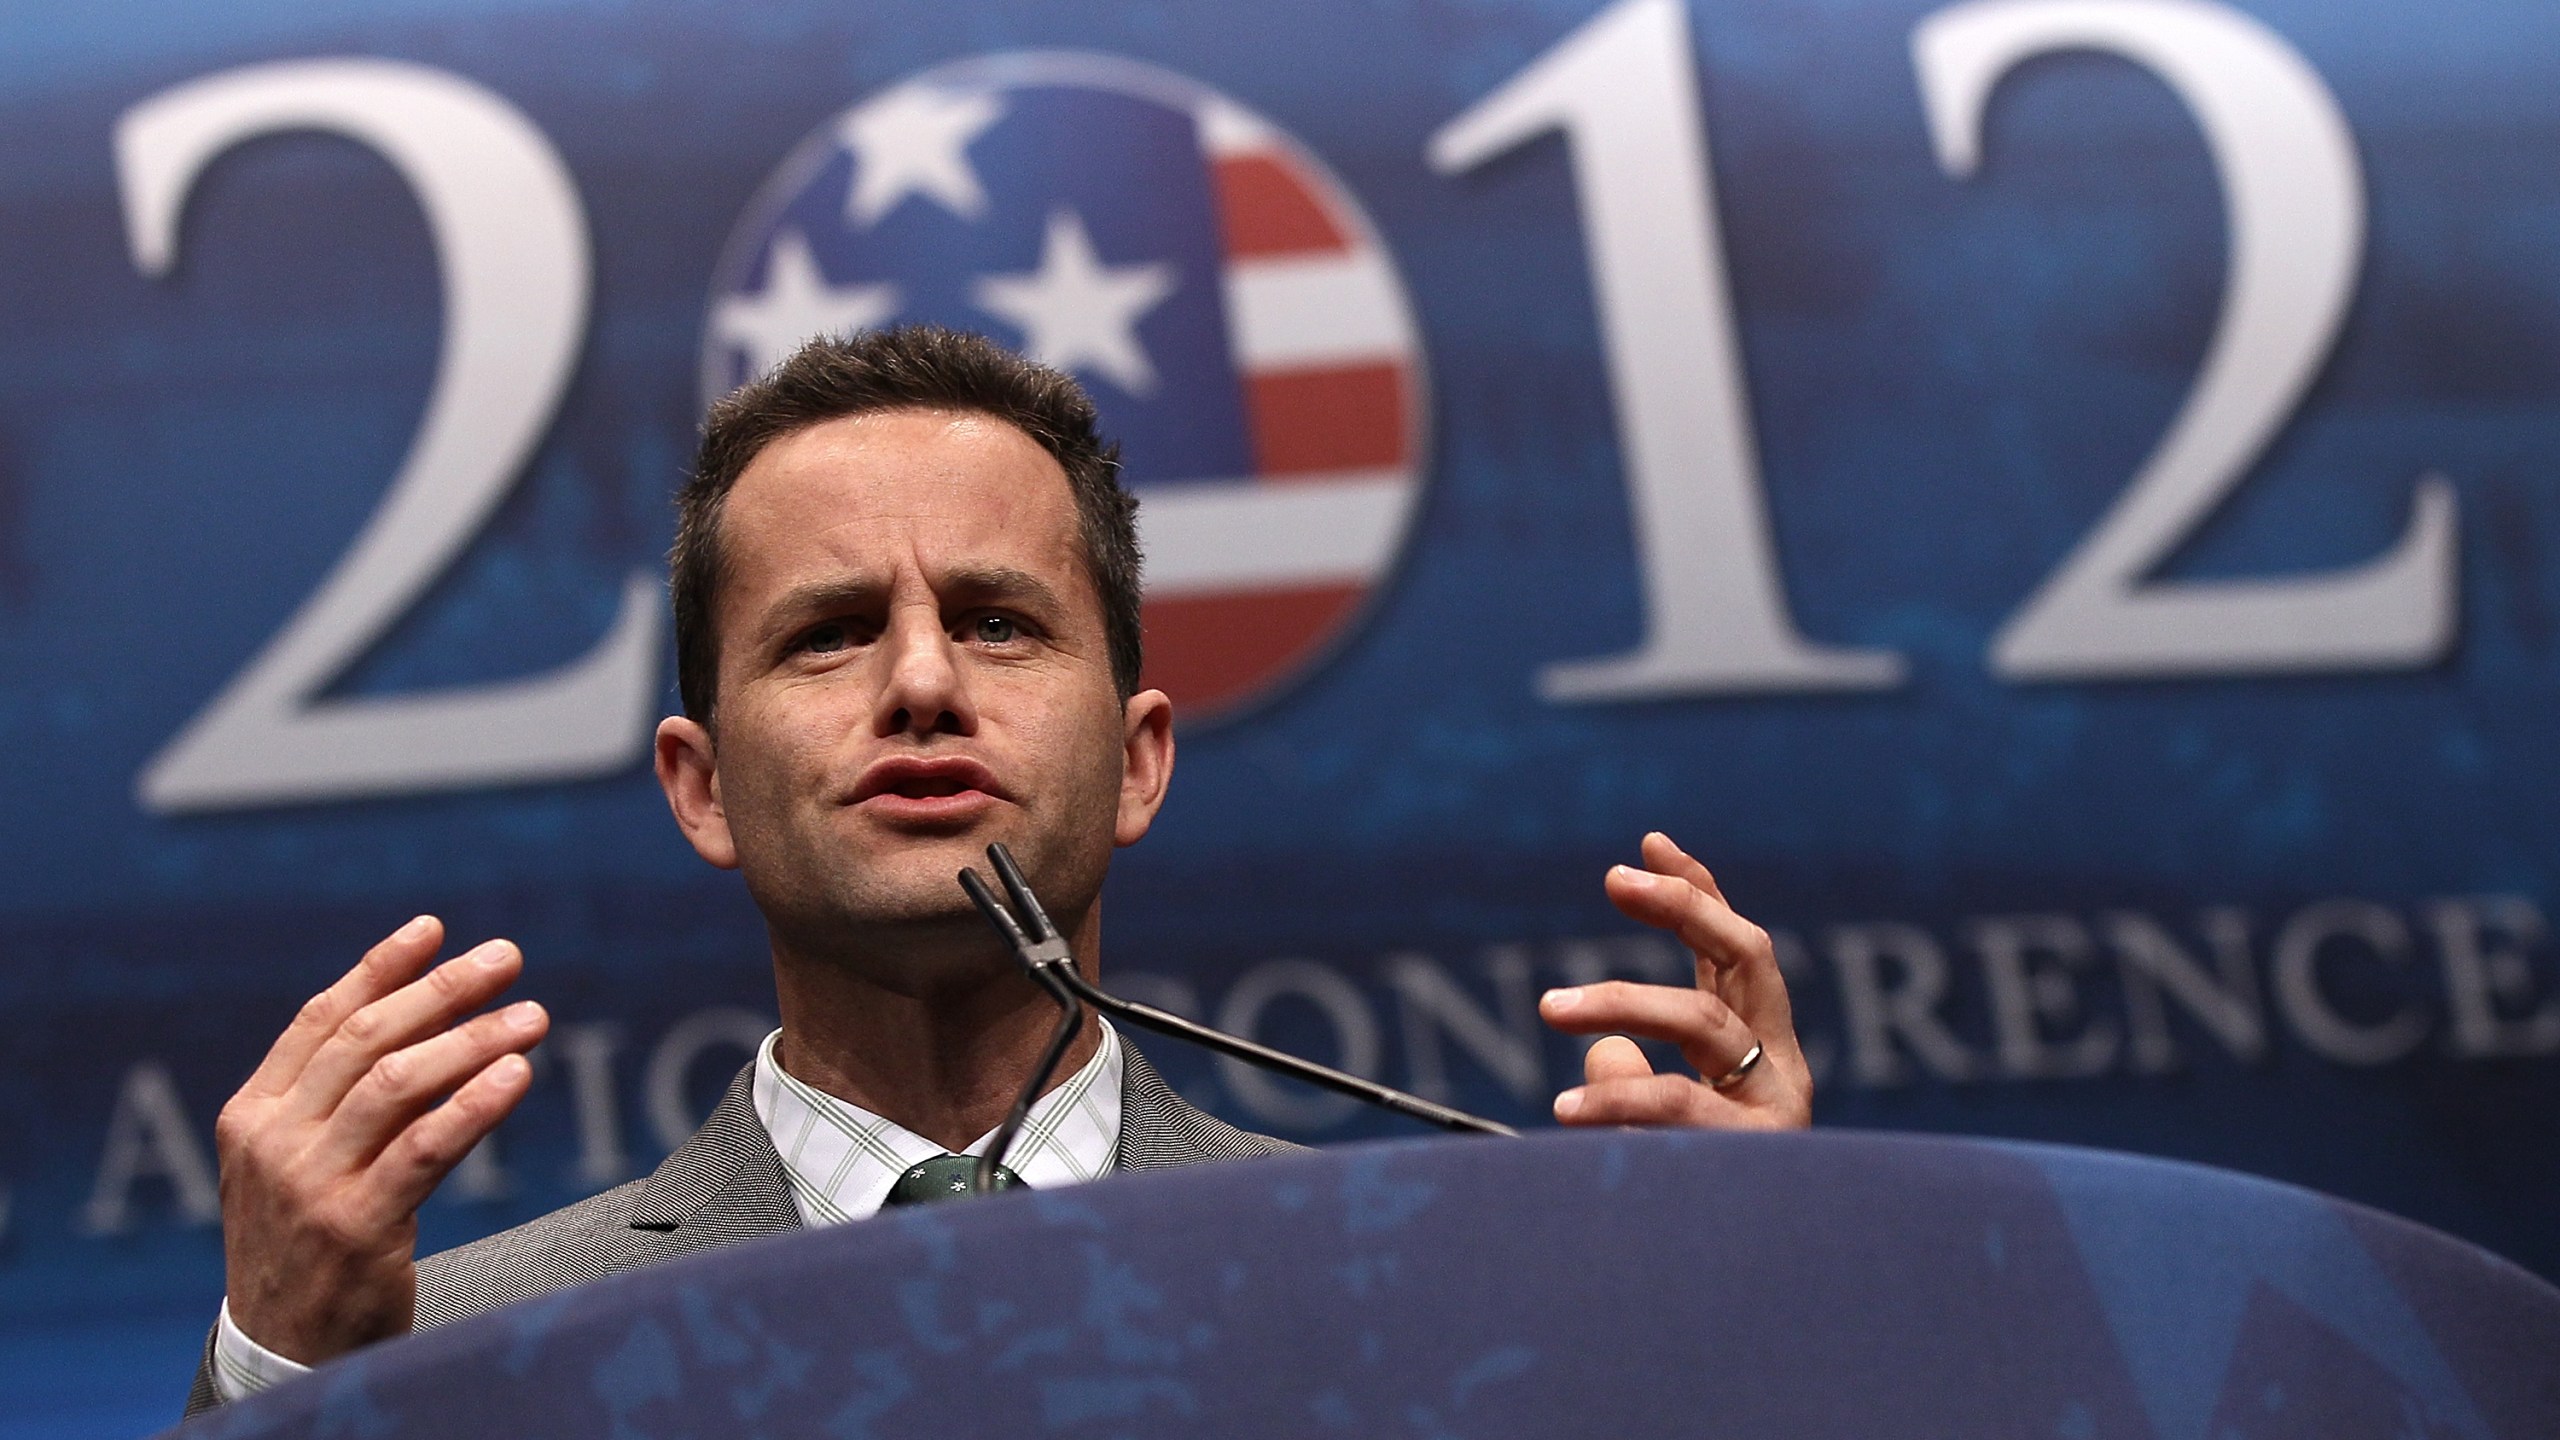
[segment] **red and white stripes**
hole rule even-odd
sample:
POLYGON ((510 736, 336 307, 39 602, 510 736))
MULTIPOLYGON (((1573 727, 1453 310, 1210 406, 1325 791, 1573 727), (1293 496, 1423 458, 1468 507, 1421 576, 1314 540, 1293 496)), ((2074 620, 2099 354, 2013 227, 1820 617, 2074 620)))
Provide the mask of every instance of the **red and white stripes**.
POLYGON ((1421 379, 1417 338, 1400 282, 1382 245, 1328 175, 1275 128, 1224 100, 1206 100, 1196 111, 1226 253, 1224 304, 1255 470, 1250 476, 1150 487, 1142 492, 1141 524, 1148 555, 1148 680, 1173 694, 1187 716, 1226 708, 1311 658, 1345 622, 1392 562, 1418 492, 1421 379))

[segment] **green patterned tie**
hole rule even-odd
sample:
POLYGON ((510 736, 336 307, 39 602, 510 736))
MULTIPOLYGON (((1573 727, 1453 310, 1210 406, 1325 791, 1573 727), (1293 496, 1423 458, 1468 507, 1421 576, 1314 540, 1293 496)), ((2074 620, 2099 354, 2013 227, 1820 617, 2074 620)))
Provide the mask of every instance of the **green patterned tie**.
MULTIPOLYGON (((947 1154, 907 1168, 883 1202, 884 1208, 964 1198, 972 1193, 972 1178, 977 1162, 976 1157, 954 1154, 947 1154)), ((1001 1191, 1022 1184, 1013 1172, 1000 1165, 994 1171, 994 1188, 1001 1191)))

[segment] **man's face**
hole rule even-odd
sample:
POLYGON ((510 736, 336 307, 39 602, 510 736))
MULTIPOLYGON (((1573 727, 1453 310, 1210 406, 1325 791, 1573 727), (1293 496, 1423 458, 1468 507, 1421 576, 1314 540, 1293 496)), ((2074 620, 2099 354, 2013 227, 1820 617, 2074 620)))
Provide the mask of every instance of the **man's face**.
MULTIPOLYGON (((741 473, 720 520, 725 579, 714 610, 720 651, 707 811, 691 818, 676 781, 668 784, 681 821, 706 859, 739 867, 780 940, 805 950, 871 949, 979 924, 954 878, 998 839, 1013 849, 1054 914, 1084 911, 1098 892, 1111 848, 1142 836, 1161 796, 1171 745, 1160 694, 1121 702, 1114 686, 1100 601, 1084 561, 1073 498, 1061 467, 1038 444, 1005 422, 971 412, 895 410, 823 422, 773 442, 741 473)), ((669 773, 669 737, 690 722, 668 721, 659 741, 662 779, 669 773)))

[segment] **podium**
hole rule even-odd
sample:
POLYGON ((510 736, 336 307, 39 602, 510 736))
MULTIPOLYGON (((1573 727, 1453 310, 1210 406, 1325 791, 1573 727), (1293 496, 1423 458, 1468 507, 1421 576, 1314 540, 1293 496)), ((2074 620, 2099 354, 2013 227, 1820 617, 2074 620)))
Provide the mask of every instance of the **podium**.
POLYGON ((2033 1437, 2037 1440, 2542 1439, 2560 1435, 2560 1292, 2481 1251, 2410 1223, 2287 1186, 2192 1166, 2068 1148, 1882 1135, 1544 1132, 1520 1141, 1453 1139, 1375 1144, 1111 1179, 1071 1190, 1001 1194, 752 1243, 568 1291, 363 1352, 184 1428, 185 1437, 672 1436, 1714 1436, 1748 1440, 2033 1437))

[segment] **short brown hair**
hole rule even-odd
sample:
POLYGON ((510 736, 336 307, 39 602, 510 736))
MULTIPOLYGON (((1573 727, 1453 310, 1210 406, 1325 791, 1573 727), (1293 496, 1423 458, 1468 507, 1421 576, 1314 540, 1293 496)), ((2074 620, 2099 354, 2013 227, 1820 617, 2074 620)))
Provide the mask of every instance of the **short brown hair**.
POLYGON ((1073 495, 1086 564, 1101 601, 1114 682, 1123 700, 1137 692, 1141 671, 1141 557, 1135 526, 1137 500, 1119 482, 1118 446, 1100 437, 1094 404, 1071 377, 1016 355, 983 336, 926 325, 910 325, 812 340, 781 365, 711 406, 693 472, 678 498, 678 524, 670 562, 679 690, 685 714, 708 726, 716 708, 718 653, 714 607, 725 576, 719 530, 725 500, 746 467, 773 441, 834 418, 899 409, 948 409, 983 413, 1014 426, 1043 447, 1062 467, 1073 495))

